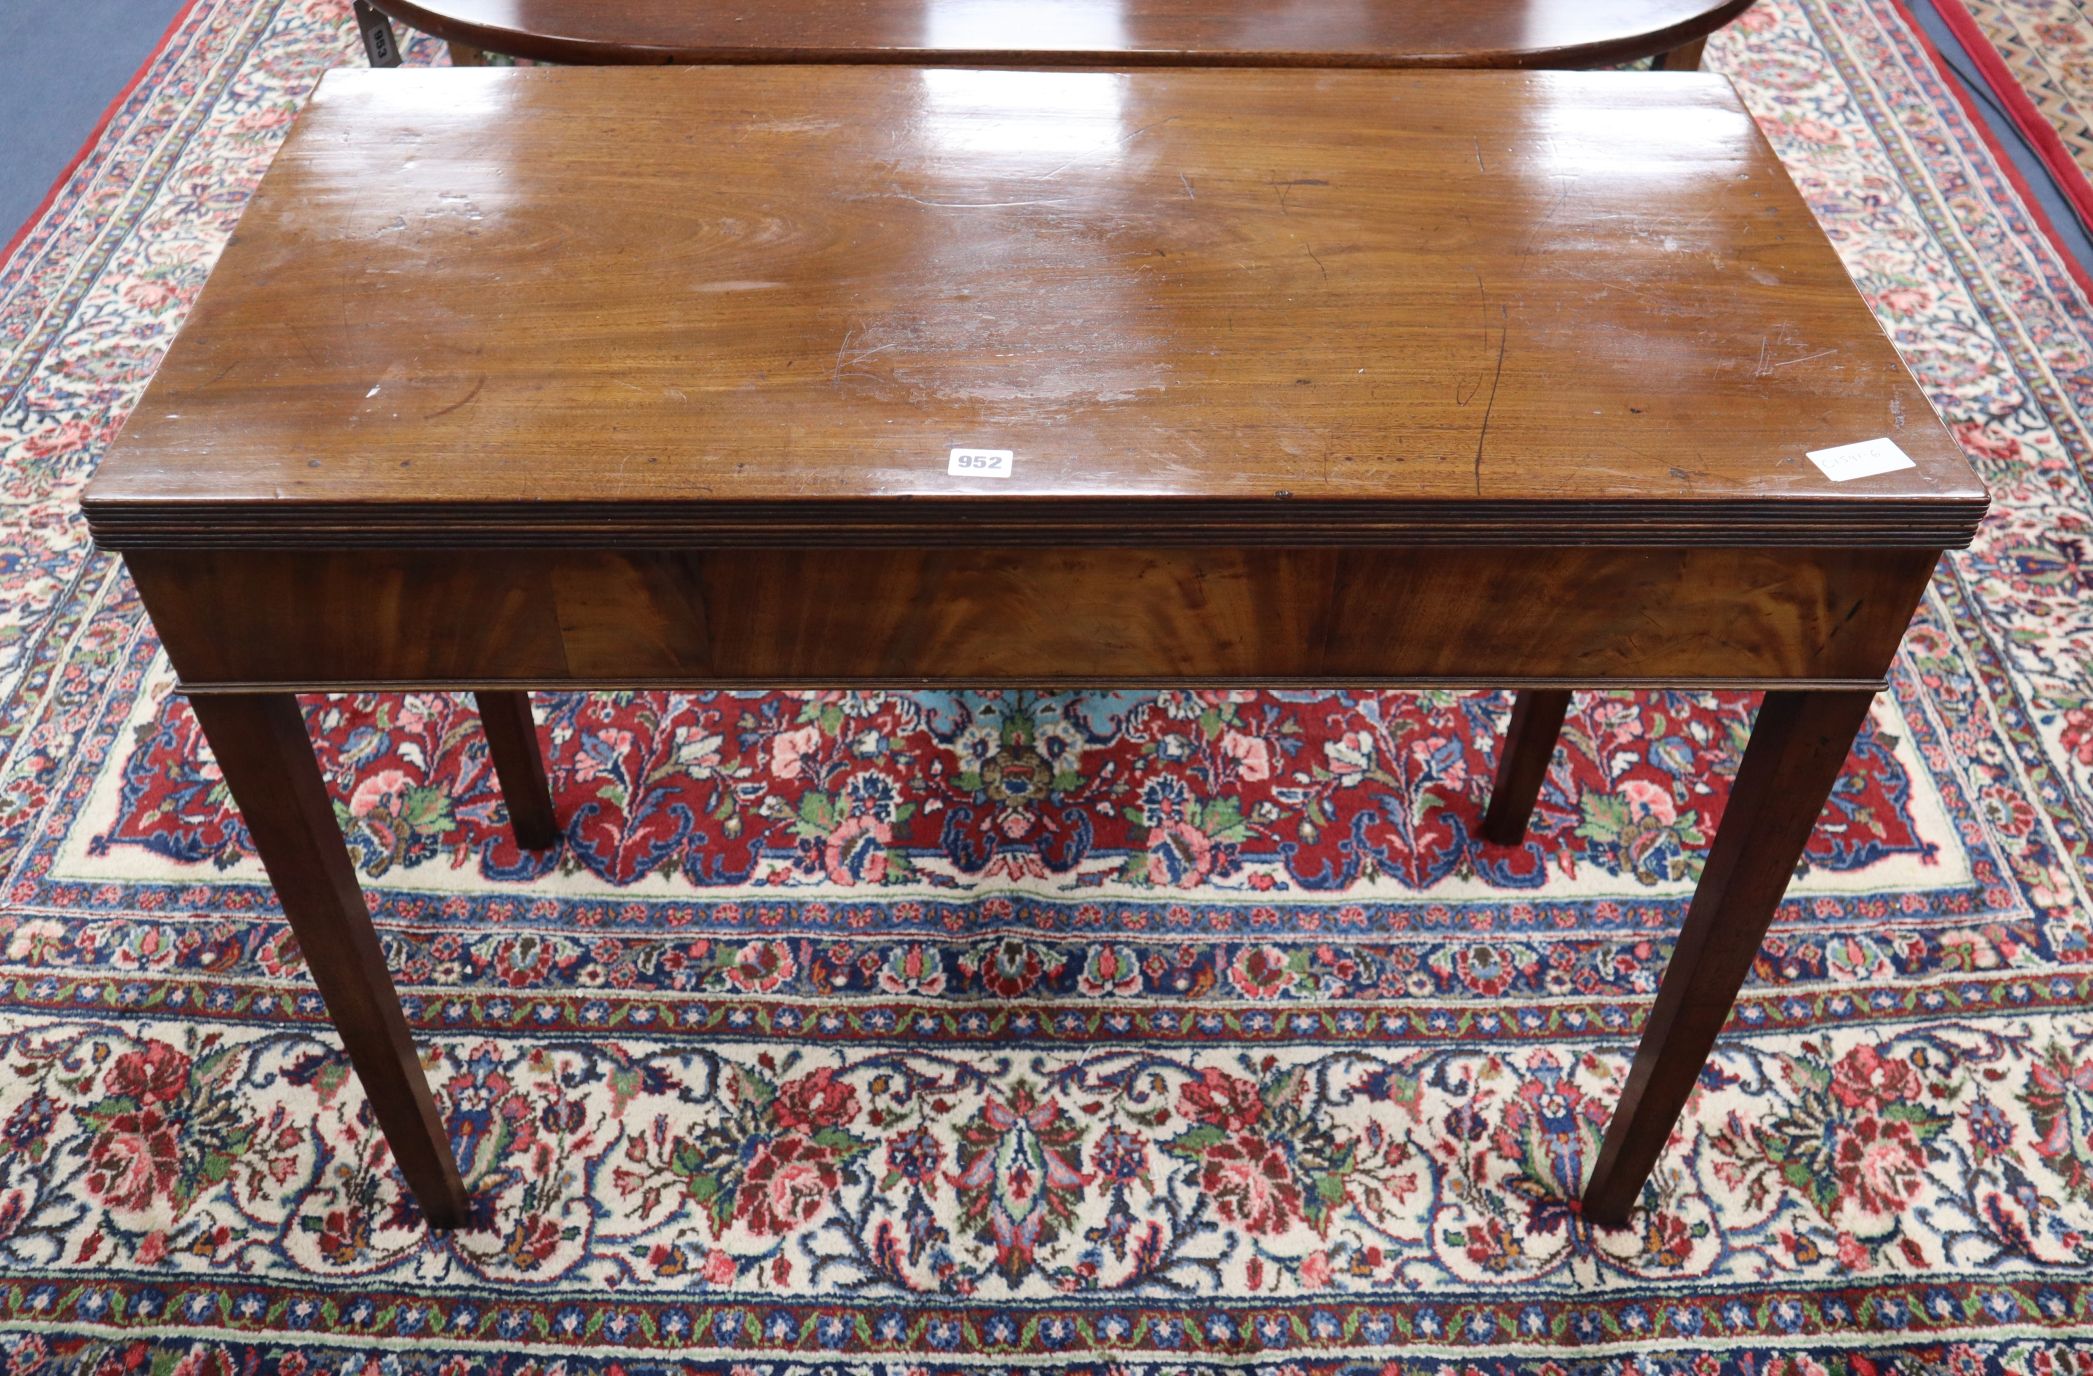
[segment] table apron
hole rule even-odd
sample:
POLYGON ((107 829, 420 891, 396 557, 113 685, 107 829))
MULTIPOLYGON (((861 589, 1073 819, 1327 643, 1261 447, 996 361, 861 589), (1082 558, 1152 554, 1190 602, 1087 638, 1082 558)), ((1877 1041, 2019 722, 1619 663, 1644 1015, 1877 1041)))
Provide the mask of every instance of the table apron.
POLYGON ((125 559, 180 679, 189 691, 519 685, 1018 683, 1279 683, 1861 687, 1881 683, 1938 558, 1928 549, 996 548, 925 549, 132 551, 125 559))

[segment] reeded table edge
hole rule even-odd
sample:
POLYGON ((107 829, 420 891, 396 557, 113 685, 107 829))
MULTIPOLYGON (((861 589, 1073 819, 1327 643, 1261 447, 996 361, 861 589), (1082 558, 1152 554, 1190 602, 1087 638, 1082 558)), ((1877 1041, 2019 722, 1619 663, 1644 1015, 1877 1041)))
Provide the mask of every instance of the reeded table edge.
POLYGON ((192 549, 796 547, 1165 546, 1349 547, 1458 546, 1963 548, 1989 509, 1989 496, 1832 497, 1727 503, 1655 501, 1240 502, 1159 498, 873 498, 793 503, 379 503, 217 502, 96 498, 82 502, 91 537, 104 550, 192 549))
MULTIPOLYGON (((1277 691, 1328 689, 1413 691, 1433 689, 1486 692, 1539 689, 1603 692, 1613 690, 1652 691, 1882 691, 1889 685, 1886 677, 1812 678, 1720 675, 1643 677, 1419 675, 1227 676, 1201 675, 1114 676, 1078 674, 968 677, 963 684, 969 690, 1139 691, 1153 689, 1263 689, 1277 691)), ((585 675, 572 678, 285 679, 262 681, 194 681, 177 677, 174 690, 184 695, 241 694, 281 692, 321 695, 371 692, 426 691, 447 692, 520 691, 544 693, 706 690, 792 691, 933 691, 952 688, 959 680, 940 676, 881 675, 863 676, 604 676, 585 675)))

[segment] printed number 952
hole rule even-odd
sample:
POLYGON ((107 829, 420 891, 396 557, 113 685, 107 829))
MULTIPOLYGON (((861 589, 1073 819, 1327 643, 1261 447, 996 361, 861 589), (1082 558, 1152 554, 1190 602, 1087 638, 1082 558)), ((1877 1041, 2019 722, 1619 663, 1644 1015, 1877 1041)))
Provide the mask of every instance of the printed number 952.
POLYGON ((1013 451, 982 449, 955 448, 950 451, 947 474, 962 476, 1008 478, 1013 468, 1013 451))

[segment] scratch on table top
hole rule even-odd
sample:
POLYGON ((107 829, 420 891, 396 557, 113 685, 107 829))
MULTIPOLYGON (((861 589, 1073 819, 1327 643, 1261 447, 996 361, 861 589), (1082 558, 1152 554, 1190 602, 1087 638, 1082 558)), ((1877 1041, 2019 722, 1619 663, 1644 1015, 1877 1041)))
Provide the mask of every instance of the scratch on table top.
POLYGON ((1289 214, 1288 201, 1293 189, 1304 186, 1313 187, 1326 187, 1330 184, 1326 179, 1314 178, 1294 178, 1282 180, 1275 179, 1268 182, 1279 194, 1279 208, 1283 214, 1289 214))
POLYGON ((904 199, 932 208, 976 209, 1005 208, 1063 204, 1069 199, 1064 197, 988 202, 949 202, 928 200, 897 188, 894 193, 904 199))
POLYGON ((1473 469, 1476 496, 1482 496, 1481 470, 1488 431, 1501 378, 1508 341, 1508 306, 1500 304, 1500 319, 1497 357, 1476 446, 1473 469))
MULTIPOLYGON (((1180 117, 1173 114, 1138 127, 1121 136, 1108 148, 1098 151, 1105 154, 1114 154, 1126 148, 1142 135, 1151 130, 1176 121, 1180 117)), ((1041 181, 1052 180, 1071 167, 1098 154, 1085 154, 1062 162, 1051 170, 1033 179, 1041 181)))
POLYGON ((467 392, 459 400, 424 415, 423 420, 432 420, 456 411, 470 403, 479 395, 485 384, 486 375, 482 372, 476 378, 467 392))
POLYGON ((832 383, 840 382, 846 376, 877 378, 872 374, 857 371, 859 365, 872 356, 898 346, 904 341, 895 340, 870 348, 853 351, 854 344, 864 336, 863 326, 856 326, 847 331, 839 346, 832 370, 832 383))

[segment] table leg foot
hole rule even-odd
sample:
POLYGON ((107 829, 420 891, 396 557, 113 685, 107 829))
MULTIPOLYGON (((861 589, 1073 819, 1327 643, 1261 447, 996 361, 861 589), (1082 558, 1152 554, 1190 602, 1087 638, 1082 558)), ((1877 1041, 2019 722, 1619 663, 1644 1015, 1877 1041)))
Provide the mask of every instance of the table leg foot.
POLYGON ((486 65, 485 54, 482 49, 457 42, 449 42, 447 47, 452 67, 480 67, 486 65))
POLYGON ((1621 1101, 1610 1123, 1583 1199, 1583 1214, 1597 1224, 1625 1223, 1695 1084, 1746 976, 1874 697, 1870 690, 1767 692, 1684 924, 1646 1021, 1621 1101))
POLYGON ((561 838, 528 692, 475 692, 474 697, 487 737, 490 755, 518 845, 525 850, 546 850, 557 846, 561 838))
POLYGON ((352 0, 352 10, 361 37, 364 44, 369 65, 374 68, 391 68, 401 65, 401 57, 395 33, 388 18, 365 0, 352 0))
POLYGON ((1482 828, 1484 838, 1498 845, 1516 845, 1522 841, 1550 763, 1570 699, 1568 690, 1525 690, 1516 696, 1482 828))
POLYGON ((286 693, 195 695, 190 702, 243 819, 396 1162, 432 1228, 453 1228, 467 1221, 467 1197, 386 966, 294 697, 286 693))
POLYGON ((1659 70, 1692 72, 1700 70, 1707 40, 1704 36, 1688 42, 1661 55, 1654 66, 1659 70))

